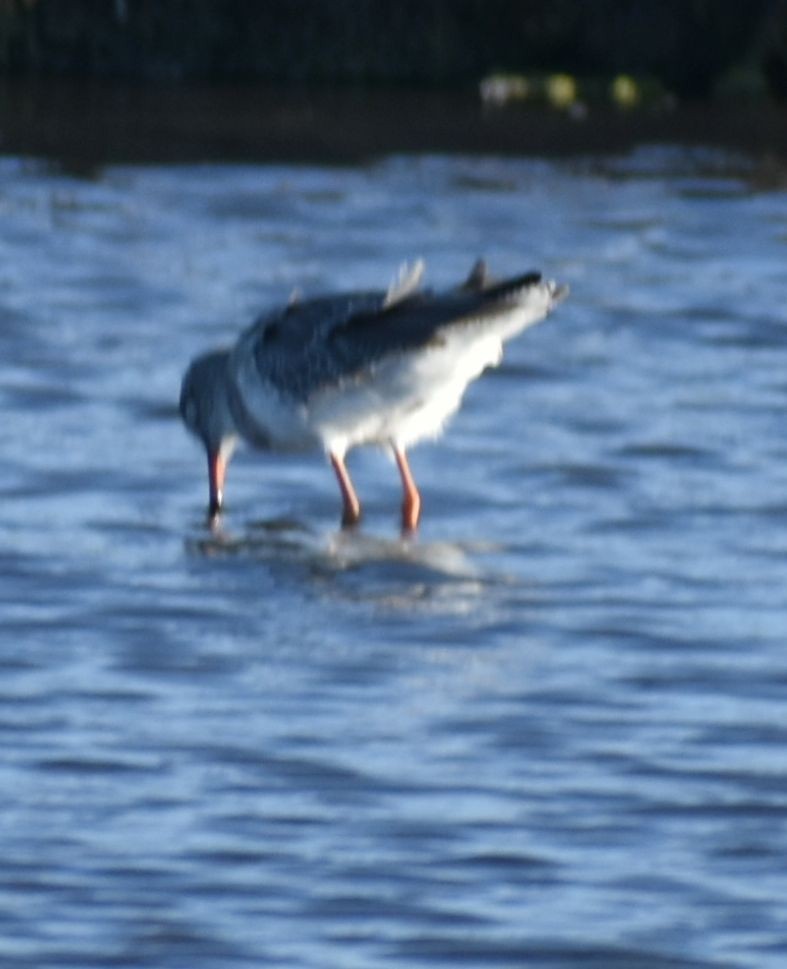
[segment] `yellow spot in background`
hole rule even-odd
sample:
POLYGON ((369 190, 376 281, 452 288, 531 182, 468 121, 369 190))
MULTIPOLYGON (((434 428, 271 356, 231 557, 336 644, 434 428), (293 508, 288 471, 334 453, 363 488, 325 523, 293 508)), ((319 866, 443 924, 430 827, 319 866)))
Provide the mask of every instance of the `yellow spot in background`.
POLYGON ((554 74, 549 77, 546 82, 546 96, 549 103, 558 108, 568 108, 576 101, 578 92, 576 80, 570 75, 566 74, 554 74))
POLYGON ((640 99, 640 91, 637 82, 631 77, 627 75, 618 75, 611 84, 610 92, 613 101, 621 107, 627 108, 636 105, 640 99))

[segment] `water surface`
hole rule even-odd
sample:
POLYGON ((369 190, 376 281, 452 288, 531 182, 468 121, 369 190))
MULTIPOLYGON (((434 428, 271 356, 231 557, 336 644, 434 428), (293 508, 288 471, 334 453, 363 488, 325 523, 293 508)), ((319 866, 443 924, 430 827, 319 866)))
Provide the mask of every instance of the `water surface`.
POLYGON ((2 802, 0 808, 0 958, 18 969, 457 966, 778 969, 787 959, 786 517, 787 194, 755 187, 744 158, 653 148, 618 157, 554 162, 486 157, 396 156, 359 166, 233 165, 111 166, 80 178, 28 159, 0 160, 0 493, 2 802), (403 259, 425 257, 432 284, 452 285, 480 254, 501 274, 537 267, 572 287, 572 299, 510 346, 504 365, 475 384, 445 437, 411 455, 426 507, 420 536, 404 543, 397 534, 398 476, 386 455, 359 451, 349 461, 368 515, 359 533, 341 533, 336 482, 322 458, 238 456, 228 478, 228 512, 220 532, 206 530, 203 457, 176 420, 180 373, 193 353, 228 340, 266 303, 337 288, 385 286, 403 259))

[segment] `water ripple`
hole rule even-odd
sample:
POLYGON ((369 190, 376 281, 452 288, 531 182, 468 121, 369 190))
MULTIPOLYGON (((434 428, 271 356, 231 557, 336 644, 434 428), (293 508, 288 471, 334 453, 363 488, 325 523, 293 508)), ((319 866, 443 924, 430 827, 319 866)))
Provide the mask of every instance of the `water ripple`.
POLYGON ((787 478, 784 436, 786 194, 756 184, 745 158, 656 147, 617 158, 564 161, 404 156, 352 167, 190 165, 106 168, 84 179, 32 161, 0 161, 0 377, 3 515, 0 519, 0 738, 3 748, 0 962, 21 969, 277 967, 428 965, 780 969, 787 957, 783 915, 787 761, 783 718, 787 478), (204 526, 204 459, 177 423, 176 392, 186 359, 203 347, 227 341, 267 302, 341 286, 382 286, 403 259, 422 255, 435 285, 460 279, 480 254, 501 274, 538 266, 573 287, 560 313, 513 344, 502 367, 474 386, 444 439, 411 455, 426 507, 420 536, 399 537, 396 469, 375 453, 351 457, 368 516, 359 532, 338 531, 335 485, 322 459, 238 458, 230 472, 228 512, 220 530, 204 526))

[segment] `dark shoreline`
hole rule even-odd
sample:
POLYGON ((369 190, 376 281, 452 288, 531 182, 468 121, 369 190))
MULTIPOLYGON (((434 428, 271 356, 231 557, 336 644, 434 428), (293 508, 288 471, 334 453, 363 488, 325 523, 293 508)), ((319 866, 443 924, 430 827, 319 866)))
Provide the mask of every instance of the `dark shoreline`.
POLYGON ((478 80, 497 70, 521 74, 567 72, 575 76, 612 78, 621 73, 653 78, 679 99, 708 96, 731 71, 752 67, 766 83, 777 87, 785 68, 787 0, 624 0, 527 0, 397 0, 397 4, 368 0, 210 0, 135 2, 128 0, 8 0, 0 5, 0 72, 6 76, 194 82, 248 81, 282 83, 387 85, 406 84, 447 88, 478 80))
POLYGON ((121 82, 0 80, 0 155, 30 156, 81 168, 116 163, 180 163, 206 161, 355 163, 395 153, 451 152, 455 153, 554 156, 617 154, 643 144, 667 144, 724 149, 744 153, 756 162, 787 162, 787 107, 764 99, 719 100, 621 109, 609 104, 588 105, 583 117, 543 105, 515 104, 494 108, 482 105, 477 91, 445 92, 400 89, 323 89, 283 87, 256 84, 150 85, 121 82))

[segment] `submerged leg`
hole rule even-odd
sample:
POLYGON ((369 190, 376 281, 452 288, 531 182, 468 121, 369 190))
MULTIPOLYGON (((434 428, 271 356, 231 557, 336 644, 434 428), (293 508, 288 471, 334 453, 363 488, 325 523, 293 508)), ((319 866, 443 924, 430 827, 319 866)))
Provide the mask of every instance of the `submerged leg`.
POLYGON ((401 478, 404 494, 402 509, 402 528, 404 532, 415 532, 419 521, 421 509, 421 497, 412 475, 405 451, 393 444, 393 451, 401 478))
POLYGON ((343 459, 334 453, 330 453, 329 457, 340 487, 343 503, 342 526, 347 527, 355 525, 360 521, 361 515, 360 503, 351 480, 343 459))

